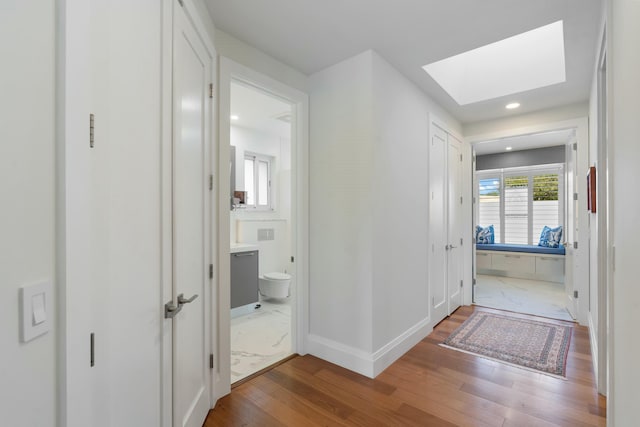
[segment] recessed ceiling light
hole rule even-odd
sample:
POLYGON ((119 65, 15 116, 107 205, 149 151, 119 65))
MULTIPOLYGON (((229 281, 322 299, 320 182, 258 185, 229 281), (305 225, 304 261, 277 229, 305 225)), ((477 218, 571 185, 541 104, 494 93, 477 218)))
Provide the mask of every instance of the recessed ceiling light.
POLYGON ((515 109, 519 107, 520 107, 520 103, 514 102, 512 103, 510 103, 505 106, 506 109, 515 109))
POLYGON ((511 151, 512 149, 511 145, 510 147, 509 145, 507 148, 506 146, 506 151, 511 151))
POLYGON ((235 121, 239 120, 239 116, 237 115, 232 115, 231 114, 230 119, 235 121))
POLYGON ((566 80, 563 21, 559 21, 426 65, 422 67, 459 105, 469 104, 564 82, 566 80))

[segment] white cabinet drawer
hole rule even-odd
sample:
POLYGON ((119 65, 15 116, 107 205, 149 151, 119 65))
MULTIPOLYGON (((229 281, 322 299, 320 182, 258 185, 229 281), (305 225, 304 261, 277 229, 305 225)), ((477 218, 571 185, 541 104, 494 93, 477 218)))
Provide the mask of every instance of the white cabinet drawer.
POLYGON ((540 275, 549 276, 564 276, 564 257, 554 257, 536 256, 536 274, 540 275))
POLYGON ((492 254, 486 253, 477 250, 476 255, 476 259, 477 269, 491 269, 491 262, 492 254))
POLYGON ((535 257, 522 254, 498 254, 494 253, 492 256, 492 264, 491 268, 495 270, 507 270, 516 273, 523 273, 534 274, 536 266, 535 263, 535 257))

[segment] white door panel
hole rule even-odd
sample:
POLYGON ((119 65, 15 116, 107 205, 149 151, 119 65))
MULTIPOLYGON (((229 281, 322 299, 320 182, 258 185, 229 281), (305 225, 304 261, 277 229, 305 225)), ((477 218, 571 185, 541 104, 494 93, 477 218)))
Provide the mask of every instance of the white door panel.
POLYGON ((439 127, 432 124, 429 167, 430 179, 430 203, 429 228, 432 247, 431 252, 429 274, 429 285, 431 297, 432 317, 433 324, 439 322, 461 305, 463 293, 461 283, 463 277, 462 220, 461 198, 462 194, 462 180, 461 143, 439 127))
POLYGON ((209 362, 210 343, 209 338, 209 283, 208 272, 210 240, 208 236, 210 199, 206 185, 210 167, 209 150, 210 101, 208 93, 211 71, 211 60, 184 8, 176 6, 174 19, 173 68, 173 259, 173 279, 174 301, 180 303, 179 296, 193 301, 182 304, 182 310, 173 318, 173 426, 202 426, 208 412, 210 399, 209 362))
POLYGON ((448 314, 450 314, 461 305, 462 299, 463 257, 462 242, 462 176, 461 143, 449 135, 448 138, 448 202, 447 229, 449 249, 447 256, 448 309, 448 314))
POLYGON ((564 228, 565 236, 564 238, 566 251, 565 256, 565 305, 571 316, 575 319, 577 314, 576 305, 576 301, 574 297, 574 289, 575 273, 579 267, 576 262, 576 254, 572 243, 578 239, 578 207, 577 202, 574 198, 574 194, 578 192, 577 161, 577 151, 573 149, 573 143, 577 142, 573 138, 566 147, 566 163, 567 167, 566 174, 566 186, 567 190, 566 203, 566 219, 564 228))
POLYGON ((432 247, 430 260, 429 277, 429 284, 431 297, 432 319, 435 324, 446 317, 448 313, 446 270, 447 253, 445 248, 448 244, 447 238, 446 219, 447 200, 446 195, 446 175, 447 134, 437 127, 433 126, 431 138, 429 169, 431 197, 430 202, 429 228, 432 247))

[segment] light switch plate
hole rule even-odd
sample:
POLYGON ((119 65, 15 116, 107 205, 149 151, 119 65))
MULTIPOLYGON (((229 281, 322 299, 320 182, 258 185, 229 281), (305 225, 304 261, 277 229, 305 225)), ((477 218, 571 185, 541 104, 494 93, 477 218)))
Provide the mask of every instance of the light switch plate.
POLYGON ((22 342, 27 342, 49 331, 51 328, 53 312, 52 299, 52 285, 51 281, 44 281, 21 287, 19 293, 21 313, 20 334, 22 342))

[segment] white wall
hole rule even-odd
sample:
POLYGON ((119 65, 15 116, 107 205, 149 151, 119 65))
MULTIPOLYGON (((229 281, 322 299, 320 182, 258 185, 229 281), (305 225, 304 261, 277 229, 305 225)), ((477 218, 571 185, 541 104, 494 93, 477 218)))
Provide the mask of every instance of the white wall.
POLYGON ((373 350, 378 350, 422 321, 429 321, 428 262, 430 244, 428 235, 429 131, 429 113, 443 118, 450 130, 459 132, 460 125, 374 51, 372 55, 373 65, 374 116, 373 165, 373 200, 371 205, 373 242, 370 250, 373 256, 373 350))
MULTIPOLYGON (((313 348, 313 335, 330 341, 335 347, 346 346, 346 352, 370 354, 373 349, 372 326, 372 287, 373 261, 371 251, 372 246, 373 206, 372 184, 373 174, 373 88, 372 52, 368 51, 310 76, 310 263, 309 352, 324 357, 331 357, 313 348)), ((345 365, 348 360, 330 360, 345 365)), ((358 369, 351 364, 350 369, 358 369)))
POLYGON ((215 46, 219 55, 230 59, 249 68, 272 78, 300 91, 304 92, 308 92, 308 76, 289 66, 273 58, 254 47, 245 43, 238 39, 216 28, 215 33, 215 46))
POLYGON ((502 131, 505 129, 515 129, 538 125, 542 123, 558 122, 587 116, 589 112, 589 103, 583 102, 539 111, 525 114, 516 115, 498 119, 469 123, 465 123, 463 127, 463 132, 465 136, 489 134, 502 131))
POLYGON ((311 109, 310 222, 311 263, 309 352, 369 376, 374 376, 429 332, 427 259, 428 253, 428 161, 429 113, 435 113, 458 133, 460 125, 374 51, 367 51, 310 76, 311 109))
POLYGON ((640 341, 638 337, 638 326, 640 322, 640 287, 638 283, 638 253, 637 244, 640 239, 640 229, 637 225, 640 201, 634 189, 631 196, 629 191, 640 179, 638 164, 640 149, 638 138, 640 134, 640 105, 638 100, 640 96, 640 51, 632 40, 640 40, 640 3, 636 0, 608 1, 609 11, 607 20, 608 42, 608 80, 610 100, 610 137, 612 153, 609 171, 613 187, 611 198, 613 205, 611 221, 613 228, 613 244, 615 248, 615 262, 612 289, 612 304, 610 308, 610 332, 612 357, 610 375, 613 382, 609 395, 611 399, 607 414, 612 420, 610 425, 629 426, 637 424, 638 386, 640 382, 640 370, 637 363, 640 358, 640 341))
MULTIPOLYGON (((46 279, 53 281, 57 293, 54 264, 55 178, 55 22, 54 2, 6 0, 0 7, 0 56, 2 60, 2 77, 0 84, 0 191, 2 202, 0 213, 0 299, 3 303, 0 312, 0 375, 2 382, 0 389, 0 410, 3 425, 19 427, 24 426, 56 426, 56 340, 58 325, 54 320, 52 331, 28 343, 21 343, 19 336, 19 321, 18 289, 23 285, 46 279)), ((50 307, 49 316, 56 316, 56 307, 50 307)))

